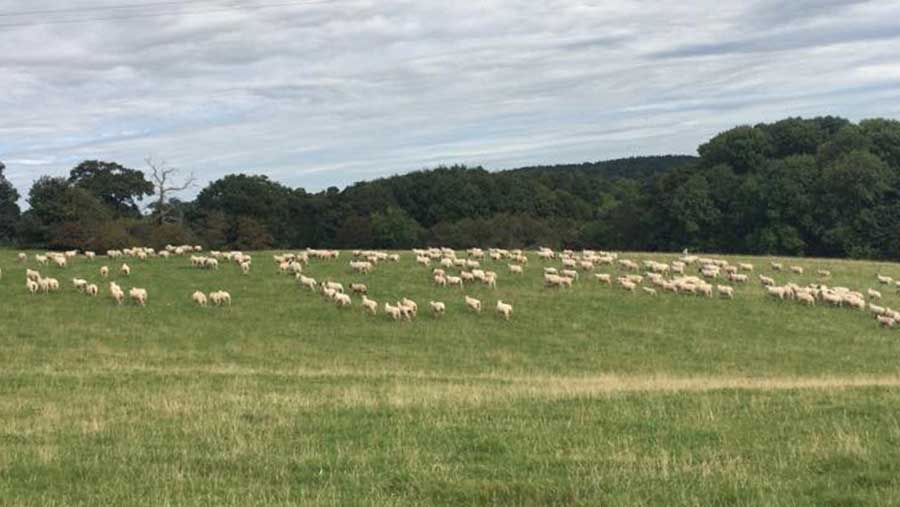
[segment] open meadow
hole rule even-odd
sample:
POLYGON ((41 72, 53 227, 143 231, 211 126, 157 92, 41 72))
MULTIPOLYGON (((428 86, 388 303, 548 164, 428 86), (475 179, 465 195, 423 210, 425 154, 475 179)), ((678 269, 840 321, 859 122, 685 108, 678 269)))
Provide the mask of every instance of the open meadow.
MULTIPOLYGON (((749 284, 735 284, 735 299, 626 291, 601 284, 588 271, 569 289, 545 288, 543 267, 562 267, 559 260, 541 260, 531 251, 522 276, 508 273, 506 261, 483 260, 483 268, 498 272, 497 289, 475 283, 463 289, 433 286, 430 268, 416 264, 413 252, 400 252, 400 263, 379 262, 371 274, 352 274, 347 251, 336 260, 311 260, 302 273, 315 279, 366 283, 379 315, 366 315, 354 294, 351 308, 342 310, 280 271, 270 252, 254 252, 250 274, 224 260, 218 270, 195 269, 187 256, 124 260, 133 268, 129 277, 118 272, 123 260, 72 258, 68 267, 38 266, 31 251, 23 264, 12 250, 1 250, 0 267, 0 505, 590 505, 900 505, 900 329, 880 326, 869 312, 770 298, 757 279, 759 274, 802 285, 815 282, 883 293, 878 305, 900 309, 900 298, 893 284, 880 285, 877 275, 900 278, 900 264, 876 262, 712 256, 755 265, 749 284), (108 281, 148 290, 148 306, 114 303, 106 286, 108 281), (30 295, 25 286, 25 268, 59 279, 60 291, 30 295), (390 320, 381 310, 404 296, 418 302, 418 316, 410 322, 390 320), (233 305, 201 307, 190 301, 193 291, 228 290, 233 305), (75 276, 100 285, 100 296, 91 298, 72 287, 75 276), (803 274, 771 270, 770 260, 805 267, 803 274), (509 322, 494 313, 498 298, 514 306, 509 322), (436 319, 427 311, 430 299, 446 303, 446 315, 436 319), (464 293, 484 303, 480 315, 465 308, 464 293), (111 267, 109 280, 97 274, 102 264, 111 267), (826 281, 815 274, 820 268, 832 272, 826 281)), ((620 258, 672 262, 679 254, 620 253, 620 258)), ((595 273, 620 274, 616 266, 597 266, 595 273)))

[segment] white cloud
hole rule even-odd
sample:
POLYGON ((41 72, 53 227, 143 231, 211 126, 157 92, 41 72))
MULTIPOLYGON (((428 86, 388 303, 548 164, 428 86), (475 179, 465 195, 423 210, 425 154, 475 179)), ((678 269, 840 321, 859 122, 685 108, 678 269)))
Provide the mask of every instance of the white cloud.
MULTIPOLYGON (((736 124, 768 121, 791 115, 898 116, 897 99, 900 31, 891 21, 900 15, 897 3, 842 0, 784 2, 691 2, 490 0, 482 2, 441 2, 402 0, 303 1, 271 8, 221 10, 226 3, 210 0, 165 7, 42 16, 0 17, 0 160, 6 161, 8 177, 24 192, 39 174, 64 174, 81 159, 100 158, 140 167, 148 154, 195 173, 205 182, 236 171, 263 172, 289 185, 316 189, 446 163, 470 163, 502 168, 524 164, 576 162, 639 154, 691 152, 709 136, 736 124), (11 27, 7 25, 142 12, 154 15, 176 9, 184 15, 11 27)), ((5 1, 0 13, 78 7, 63 0, 5 1)), ((286 4, 285 0, 247 0, 243 5, 286 4)))

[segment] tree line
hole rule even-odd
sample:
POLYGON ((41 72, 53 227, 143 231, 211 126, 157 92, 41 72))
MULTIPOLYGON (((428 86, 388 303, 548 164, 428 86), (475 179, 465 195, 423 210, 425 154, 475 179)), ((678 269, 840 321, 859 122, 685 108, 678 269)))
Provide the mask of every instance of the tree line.
POLYGON ((873 118, 856 123, 838 117, 790 118, 773 123, 737 127, 721 133, 698 147, 698 156, 641 157, 575 165, 541 166, 492 172, 479 167, 441 167, 315 192, 292 188, 259 175, 233 174, 211 182, 190 202, 168 197, 169 192, 182 188, 158 177, 175 175, 152 164, 151 182, 143 172, 111 162, 85 161, 71 170, 68 177, 40 177, 26 196, 29 208, 21 213, 16 189, 5 180, 0 163, 0 242, 30 247, 98 250, 138 244, 159 247, 166 244, 199 243, 211 248, 407 248, 420 245, 524 247, 536 246, 677 252, 684 248, 708 252, 895 259, 900 247, 900 121, 873 118), (152 204, 142 211, 141 201, 152 198, 152 204))

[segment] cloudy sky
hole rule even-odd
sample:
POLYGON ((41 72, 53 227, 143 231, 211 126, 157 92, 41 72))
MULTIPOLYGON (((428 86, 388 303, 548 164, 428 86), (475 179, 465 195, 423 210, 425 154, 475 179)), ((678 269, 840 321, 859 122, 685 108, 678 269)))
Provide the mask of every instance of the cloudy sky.
POLYGON ((63 175, 81 159, 113 160, 139 169, 148 155, 197 174, 202 183, 233 172, 262 173, 287 184, 313 190, 442 164, 467 163, 498 169, 530 164, 576 162, 645 154, 694 153, 698 143, 731 126, 796 116, 839 115, 855 120, 876 116, 900 118, 900 1, 813 0, 703 1, 583 1, 486 0, 475 2, 367 0, 144 0, 0 0, 0 159, 8 165, 7 176, 23 193, 40 174, 63 175))

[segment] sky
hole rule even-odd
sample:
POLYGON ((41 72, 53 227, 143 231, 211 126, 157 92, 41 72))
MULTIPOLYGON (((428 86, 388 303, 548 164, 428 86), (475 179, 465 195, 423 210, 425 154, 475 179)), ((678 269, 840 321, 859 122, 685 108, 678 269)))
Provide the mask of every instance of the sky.
POLYGON ((287 185, 312 191, 440 165, 460 163, 498 169, 545 163, 570 163, 642 155, 696 152, 697 145, 729 127, 799 116, 839 115, 855 121, 871 117, 900 118, 900 1, 814 0, 619 1, 485 0, 475 2, 363 0, 0 0, 0 158, 7 166, 7 177, 24 194, 39 175, 64 175, 81 160, 100 159, 143 170, 148 156, 196 176, 198 184, 181 195, 188 198, 208 182, 230 173, 264 174, 287 185))

